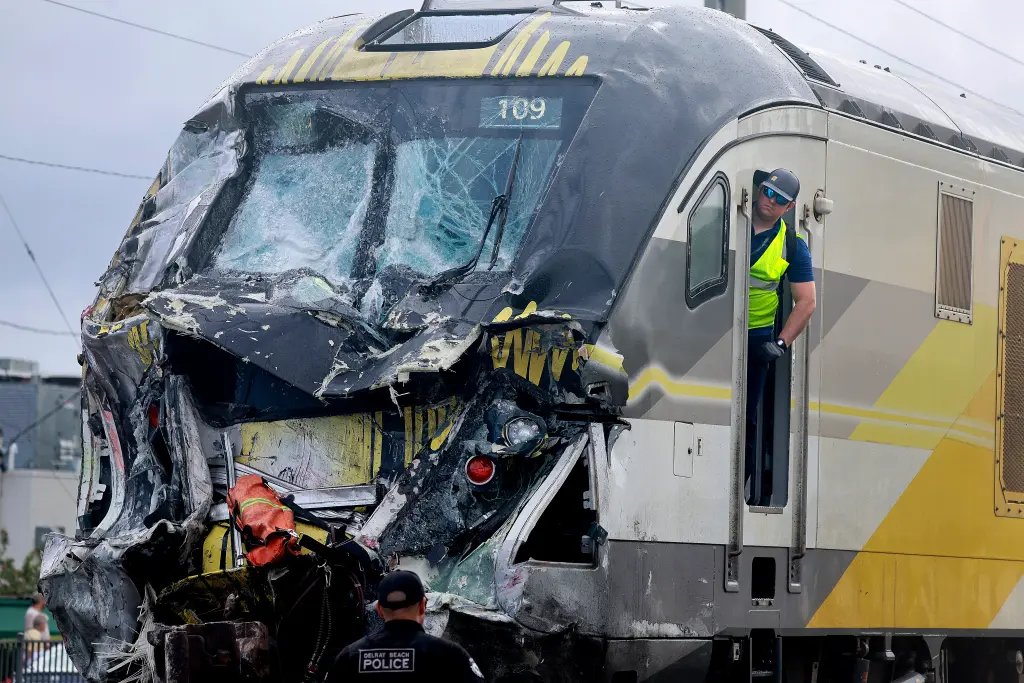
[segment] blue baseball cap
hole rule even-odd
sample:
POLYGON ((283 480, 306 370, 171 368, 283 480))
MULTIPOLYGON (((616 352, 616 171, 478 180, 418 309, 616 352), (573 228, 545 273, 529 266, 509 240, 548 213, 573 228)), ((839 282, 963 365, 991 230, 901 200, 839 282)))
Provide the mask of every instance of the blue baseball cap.
POLYGON ((799 193, 800 187, 799 179, 789 170, 783 168, 779 168, 774 170, 762 181, 762 185, 775 191, 789 201, 794 201, 799 193))

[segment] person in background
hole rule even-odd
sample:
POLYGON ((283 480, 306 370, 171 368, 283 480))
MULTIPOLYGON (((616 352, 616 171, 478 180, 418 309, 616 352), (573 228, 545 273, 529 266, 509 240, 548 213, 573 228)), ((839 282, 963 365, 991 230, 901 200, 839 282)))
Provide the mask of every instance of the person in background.
POLYGON ((45 605, 45 597, 40 593, 33 594, 32 603, 25 613, 24 618, 24 630, 26 634, 31 630, 35 628, 36 620, 41 617, 44 622, 40 631, 43 635, 40 640, 50 640, 49 627, 49 619, 44 611, 45 605))
POLYGON ((49 638, 48 620, 45 614, 39 614, 34 619, 31 627, 24 632, 24 640, 31 641, 37 642, 42 641, 49 641, 50 637, 49 638))

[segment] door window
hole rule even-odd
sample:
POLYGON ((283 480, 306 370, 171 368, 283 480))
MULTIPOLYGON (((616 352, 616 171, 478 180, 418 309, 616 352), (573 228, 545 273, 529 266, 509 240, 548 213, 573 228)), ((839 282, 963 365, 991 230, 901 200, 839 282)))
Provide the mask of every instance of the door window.
POLYGON ((711 181, 688 218, 687 233, 687 257, 686 300, 689 307, 695 307, 704 301, 724 292, 727 284, 729 215, 729 184, 724 174, 718 174, 711 181))

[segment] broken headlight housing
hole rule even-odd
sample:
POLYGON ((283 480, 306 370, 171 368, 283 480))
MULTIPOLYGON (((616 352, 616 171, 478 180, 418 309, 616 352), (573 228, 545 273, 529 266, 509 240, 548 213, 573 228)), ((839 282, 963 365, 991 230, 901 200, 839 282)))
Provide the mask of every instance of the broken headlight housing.
POLYGON ((525 450, 532 451, 544 437, 544 429, 541 423, 532 417, 520 416, 507 421, 502 428, 502 437, 507 445, 516 451, 525 450))
POLYGON ((516 455, 532 455, 545 439, 548 425, 541 418, 522 409, 513 401, 502 399, 493 402, 486 411, 486 418, 489 441, 500 448, 505 454, 516 455))

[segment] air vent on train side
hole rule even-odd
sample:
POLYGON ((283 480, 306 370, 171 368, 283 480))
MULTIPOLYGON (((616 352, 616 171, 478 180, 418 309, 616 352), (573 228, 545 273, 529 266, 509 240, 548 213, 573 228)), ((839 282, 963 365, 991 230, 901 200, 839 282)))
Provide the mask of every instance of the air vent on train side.
POLYGON ((839 88, 839 84, 832 79, 829 74, 806 53, 790 42, 769 29, 753 26, 757 30, 763 34, 796 63, 806 77, 839 88))
POLYGON ((996 444, 995 515, 1019 518, 1024 516, 1024 400, 1024 295, 1024 243, 1004 235, 1000 244, 1000 280, 998 310, 997 365, 996 444))
POLYGON ((971 324, 973 315, 973 205, 974 191, 943 182, 939 182, 939 200, 937 244, 936 283, 935 288, 936 318, 971 324))

